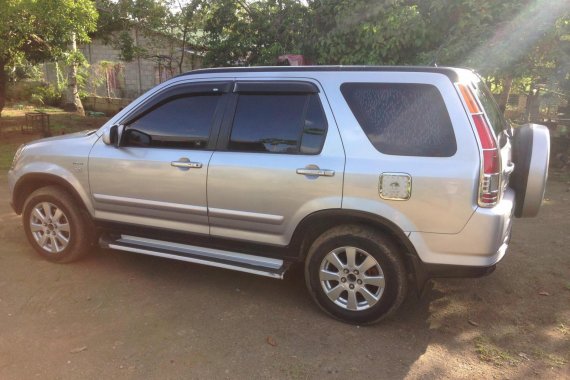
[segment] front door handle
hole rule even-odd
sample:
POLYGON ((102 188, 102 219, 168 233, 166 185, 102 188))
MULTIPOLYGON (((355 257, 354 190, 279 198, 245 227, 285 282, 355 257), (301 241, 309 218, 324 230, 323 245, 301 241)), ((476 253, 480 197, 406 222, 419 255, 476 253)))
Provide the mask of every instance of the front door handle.
POLYGON ((330 177, 334 176, 335 172, 334 170, 323 169, 317 168, 300 168, 296 170, 297 174, 309 176, 323 176, 330 177))
POLYGON ((177 161, 173 161, 171 162, 171 166, 181 168, 187 169, 192 168, 202 168, 202 163, 198 162, 193 162, 191 161, 187 158, 182 158, 177 161))

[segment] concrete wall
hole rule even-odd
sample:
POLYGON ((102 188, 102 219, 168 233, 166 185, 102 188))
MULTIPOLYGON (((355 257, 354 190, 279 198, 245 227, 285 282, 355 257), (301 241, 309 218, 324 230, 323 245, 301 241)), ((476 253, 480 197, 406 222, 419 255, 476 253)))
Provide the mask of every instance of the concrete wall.
POLYGON ((131 101, 130 99, 120 98, 111 98, 92 96, 83 98, 82 102, 85 109, 89 111, 103 112, 107 116, 111 116, 117 113, 129 104, 131 101))
MULTIPOLYGON (((134 99, 156 85, 172 76, 180 74, 177 63, 180 57, 179 48, 179 42, 160 35, 146 37, 140 33, 136 36, 132 30, 132 39, 138 41, 138 46, 148 50, 144 58, 137 58, 131 62, 124 62, 119 59, 120 51, 109 45, 104 44, 102 40, 94 39, 90 44, 79 47, 90 65, 90 81, 88 85, 88 92, 101 96, 107 96, 107 87, 105 81, 105 69, 101 66, 102 61, 116 63, 115 78, 116 85, 111 92, 111 97, 116 97, 134 99), (163 77, 159 78, 159 71, 163 72, 163 77), (168 57, 172 58, 171 62, 168 57)), ((202 59, 199 55, 186 52, 182 72, 193 70, 201 67, 202 59)))

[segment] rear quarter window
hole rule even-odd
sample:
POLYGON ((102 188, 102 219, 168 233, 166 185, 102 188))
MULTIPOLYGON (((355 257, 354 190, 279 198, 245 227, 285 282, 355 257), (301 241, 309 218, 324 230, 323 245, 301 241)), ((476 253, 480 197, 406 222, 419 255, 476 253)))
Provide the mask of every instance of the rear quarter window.
POLYGON ((449 157, 455 154, 457 147, 452 124, 443 99, 439 91, 435 86, 426 84, 376 83, 343 83, 341 87, 341 91, 352 112, 370 141, 376 149, 382 153, 392 155, 440 157, 449 157))
POLYGON ((492 128, 496 136, 505 129, 506 123, 500 110, 492 94, 481 78, 476 84, 475 82, 476 90, 476 95, 480 102, 488 118, 492 128))

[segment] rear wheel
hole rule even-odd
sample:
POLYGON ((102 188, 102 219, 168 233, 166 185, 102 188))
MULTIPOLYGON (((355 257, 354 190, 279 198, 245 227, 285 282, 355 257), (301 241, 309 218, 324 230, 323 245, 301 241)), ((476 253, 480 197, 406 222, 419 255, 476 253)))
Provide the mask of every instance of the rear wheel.
POLYGON ((23 225, 28 239, 33 247, 41 256, 50 261, 64 263, 74 261, 82 257, 90 250, 92 241, 92 231, 89 227, 89 221, 68 193, 57 187, 49 186, 34 191, 25 202, 23 212, 23 225))
POLYGON ((308 289, 316 303, 326 312, 336 318, 345 322, 357 324, 369 324, 379 321, 394 312, 404 300, 407 290, 406 270, 396 246, 388 238, 369 228, 357 226, 339 226, 324 233, 312 244, 307 257, 305 267, 305 276, 308 289))

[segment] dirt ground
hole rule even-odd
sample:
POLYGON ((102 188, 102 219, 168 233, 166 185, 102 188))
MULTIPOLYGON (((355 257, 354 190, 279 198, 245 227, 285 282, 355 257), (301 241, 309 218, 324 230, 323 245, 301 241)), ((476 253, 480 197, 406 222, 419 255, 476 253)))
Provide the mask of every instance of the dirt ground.
POLYGON ((545 203, 537 219, 516 220, 509 253, 492 275, 482 279, 434 280, 421 298, 411 297, 394 318, 370 327, 351 326, 329 319, 314 305, 305 289, 301 268, 293 268, 283 281, 163 259, 100 249, 83 261, 65 265, 51 264, 38 257, 26 241, 19 217, 10 210, 5 169, 0 172, 0 379, 192 378, 209 379, 241 379, 384 378, 388 379, 475 378, 527 378, 570 379, 570 183, 568 175, 551 175, 545 203))

